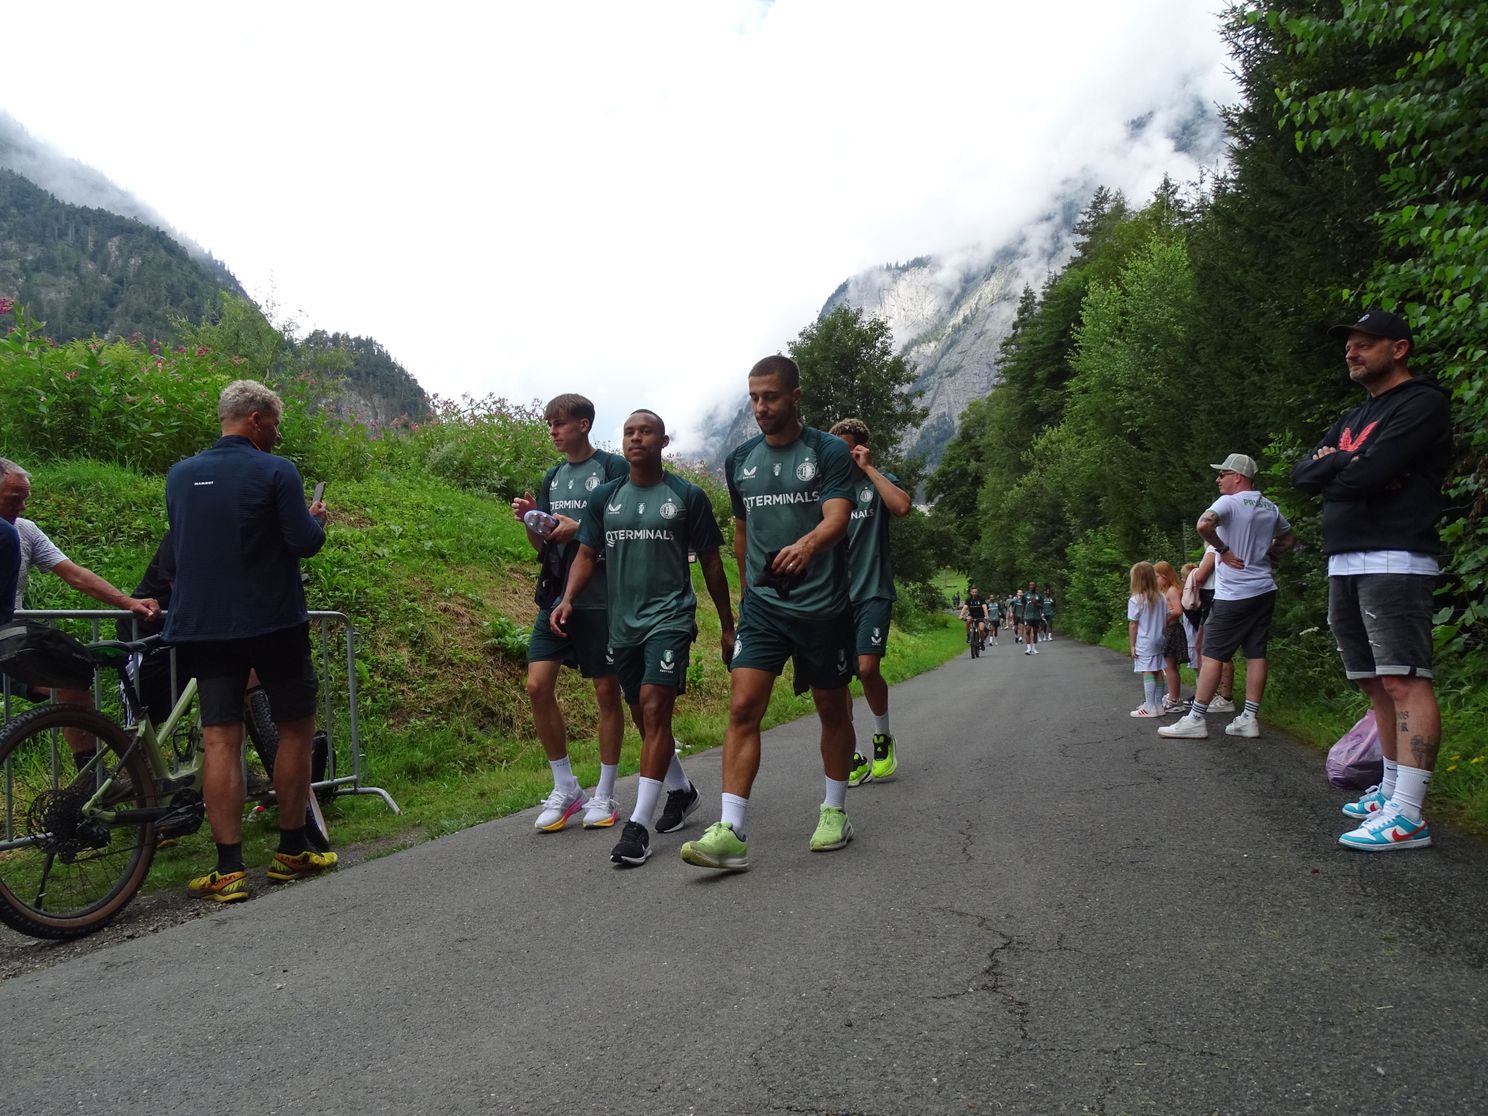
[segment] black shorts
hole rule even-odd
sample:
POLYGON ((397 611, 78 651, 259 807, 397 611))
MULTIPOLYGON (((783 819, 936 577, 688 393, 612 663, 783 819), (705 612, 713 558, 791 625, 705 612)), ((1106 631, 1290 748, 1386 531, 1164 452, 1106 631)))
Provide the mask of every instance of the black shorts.
POLYGON ((1204 632, 1203 657, 1223 662, 1231 659, 1237 650, 1241 650, 1247 660, 1265 659, 1277 591, 1273 590, 1254 597, 1237 600, 1216 600, 1204 632))
POLYGON ((856 652, 859 657, 883 657, 886 650, 893 605, 893 601, 887 598, 872 598, 865 601, 860 601, 852 604, 855 633, 856 652))
POLYGON ((250 672, 256 672, 277 723, 291 722, 315 715, 318 686, 313 664, 308 622, 298 626, 240 640, 192 642, 176 644, 178 678, 197 678, 199 694, 198 700, 203 725, 229 724, 243 719, 245 693, 250 672))

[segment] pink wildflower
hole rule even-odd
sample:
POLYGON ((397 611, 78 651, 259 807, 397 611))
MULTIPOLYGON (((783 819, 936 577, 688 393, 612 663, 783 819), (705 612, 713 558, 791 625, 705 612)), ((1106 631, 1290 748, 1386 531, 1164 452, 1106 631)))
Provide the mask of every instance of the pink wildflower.
POLYGON ((79 373, 75 370, 72 370, 65 373, 65 378, 70 381, 76 380, 79 373))
POLYGON ((209 350, 206 346, 201 346, 196 349, 195 354, 198 357, 202 357, 207 355, 209 350))
POLYGON ((11 312, 14 306, 14 300, 9 298, 0 297, 0 313, 7 313, 11 312))

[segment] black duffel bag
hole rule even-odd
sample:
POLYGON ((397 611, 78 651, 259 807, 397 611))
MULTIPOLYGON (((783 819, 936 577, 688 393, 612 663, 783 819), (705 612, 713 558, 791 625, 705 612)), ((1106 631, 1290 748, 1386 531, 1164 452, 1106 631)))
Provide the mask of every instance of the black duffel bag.
POLYGON ((45 624, 32 621, 15 621, 0 627, 0 672, 31 686, 83 689, 91 685, 94 676, 95 660, 85 645, 65 632, 45 624))

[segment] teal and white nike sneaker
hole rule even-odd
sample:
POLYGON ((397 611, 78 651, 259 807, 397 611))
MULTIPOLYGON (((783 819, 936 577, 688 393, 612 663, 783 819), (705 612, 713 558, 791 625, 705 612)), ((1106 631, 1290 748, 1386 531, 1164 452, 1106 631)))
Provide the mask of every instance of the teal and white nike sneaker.
POLYGON ((811 838, 810 844, 811 852, 831 851, 843 848, 852 838, 853 832, 844 810, 823 804, 820 809, 818 825, 811 838))
POLYGON ((1432 839, 1427 821, 1423 818, 1419 821, 1410 821, 1396 809, 1385 809, 1378 812, 1358 828, 1342 835, 1338 843, 1344 847, 1360 851, 1372 852, 1424 847, 1431 845, 1432 839))
POLYGON ((1361 821, 1372 816, 1383 808, 1387 800, 1381 792, 1380 786, 1376 785, 1370 788, 1357 800, 1342 806, 1342 813, 1348 819, 1361 821))
POLYGON ((747 842, 739 837, 728 823, 718 822, 708 827, 700 838, 684 843, 681 848, 681 856, 684 861, 695 866, 728 871, 744 870, 749 867, 747 842))

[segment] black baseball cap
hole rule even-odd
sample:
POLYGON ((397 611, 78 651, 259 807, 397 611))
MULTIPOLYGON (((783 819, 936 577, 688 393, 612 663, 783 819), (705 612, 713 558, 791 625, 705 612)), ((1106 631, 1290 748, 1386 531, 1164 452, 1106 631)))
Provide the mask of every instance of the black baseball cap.
POLYGON ((1402 340, 1413 343, 1413 336, 1408 322, 1398 315, 1379 309, 1367 310, 1355 323, 1337 324, 1328 329, 1329 336, 1345 340, 1351 332, 1360 332, 1373 336, 1394 340, 1402 340))

